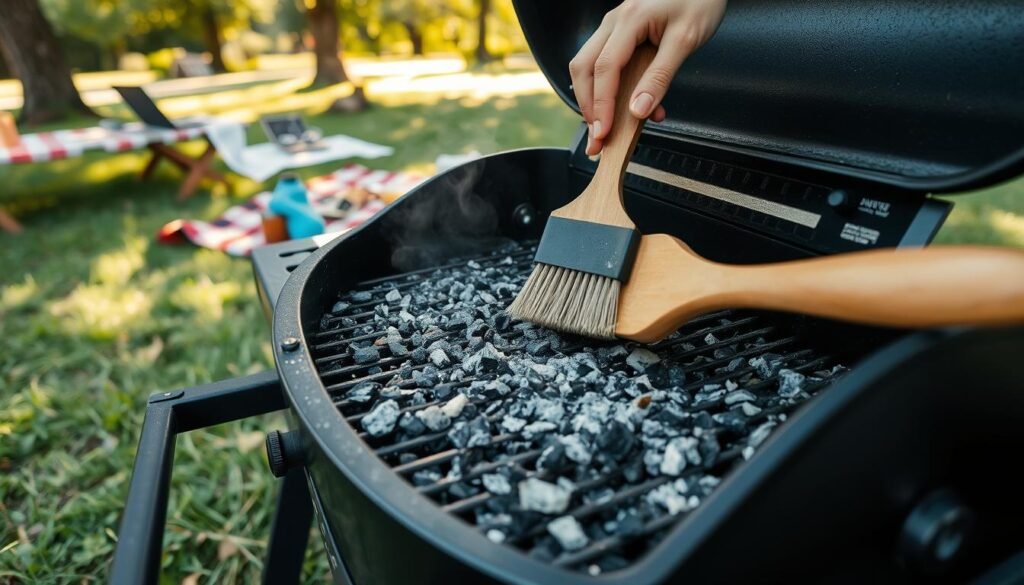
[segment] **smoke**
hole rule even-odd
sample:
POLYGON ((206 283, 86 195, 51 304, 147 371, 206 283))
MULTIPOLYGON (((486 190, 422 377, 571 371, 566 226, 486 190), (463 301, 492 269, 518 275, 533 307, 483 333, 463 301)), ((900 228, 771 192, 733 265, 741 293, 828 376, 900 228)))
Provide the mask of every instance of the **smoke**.
POLYGON ((392 243, 392 265, 400 271, 405 271, 434 266, 457 255, 470 254, 494 243, 500 237, 498 213, 492 199, 496 194, 480 189, 486 162, 480 159, 455 168, 423 187, 424 191, 416 194, 414 199, 401 203, 390 213, 384 226, 386 236, 392 243))

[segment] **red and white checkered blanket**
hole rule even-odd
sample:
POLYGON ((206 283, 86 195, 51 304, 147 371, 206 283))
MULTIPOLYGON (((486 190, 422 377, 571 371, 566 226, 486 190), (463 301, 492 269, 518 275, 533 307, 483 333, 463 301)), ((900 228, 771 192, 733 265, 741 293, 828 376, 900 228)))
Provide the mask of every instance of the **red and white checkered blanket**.
POLYGON ((161 143, 168 144, 195 139, 204 135, 204 126, 185 129, 168 129, 151 127, 139 124, 127 124, 122 129, 113 130, 101 127, 92 127, 20 135, 21 143, 13 148, 0 147, 0 165, 44 162, 81 156, 85 151, 102 150, 109 152, 118 152, 139 149, 151 144, 161 143))
MULTIPOLYGON (((165 242, 180 242, 185 239, 199 246, 220 250, 235 256, 249 256, 253 249, 266 243, 262 230, 262 218, 271 197, 271 192, 262 192, 243 204, 231 208, 213 221, 185 220, 176 220, 165 225, 157 236, 159 240, 165 242)), ((374 170, 355 164, 349 164, 335 172, 311 179, 306 183, 311 204, 315 207, 323 200, 352 188, 362 188, 373 193, 405 193, 426 178, 411 173, 374 170)), ((325 231, 329 233, 346 231, 363 223, 387 205, 378 199, 371 199, 359 209, 351 212, 343 219, 327 220, 325 231)))

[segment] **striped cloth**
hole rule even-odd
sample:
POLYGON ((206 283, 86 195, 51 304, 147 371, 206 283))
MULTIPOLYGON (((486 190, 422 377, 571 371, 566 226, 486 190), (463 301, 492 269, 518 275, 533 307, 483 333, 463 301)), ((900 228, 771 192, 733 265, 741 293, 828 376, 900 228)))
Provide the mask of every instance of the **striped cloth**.
POLYGON ((170 144, 194 139, 204 136, 205 130, 203 126, 184 129, 169 129, 153 127, 135 123, 126 125, 116 130, 94 127, 20 135, 21 143, 11 148, 0 147, 0 165, 44 162, 81 156, 85 151, 100 150, 108 152, 119 152, 140 149, 150 144, 170 144))
MULTIPOLYGON (((186 220, 176 220, 165 225, 158 234, 158 240, 167 243, 176 243, 186 240, 199 246, 223 251, 234 256, 249 256, 253 249, 266 244, 262 230, 262 218, 271 197, 271 192, 262 192, 245 203, 231 208, 212 221, 186 220)), ((311 204, 315 207, 326 199, 352 188, 361 188, 376 194, 403 194, 421 182, 425 178, 410 173, 375 170, 356 164, 349 164, 335 172, 311 179, 306 183, 311 204)), ((374 198, 342 219, 327 219, 326 233, 347 231, 367 221, 387 205, 379 199, 374 198)))

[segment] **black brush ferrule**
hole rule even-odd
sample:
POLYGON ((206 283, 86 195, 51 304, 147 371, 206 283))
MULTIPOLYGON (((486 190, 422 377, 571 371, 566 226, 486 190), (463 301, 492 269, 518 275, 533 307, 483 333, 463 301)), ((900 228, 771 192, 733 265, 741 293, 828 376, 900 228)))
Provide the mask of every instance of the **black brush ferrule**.
POLYGON ((551 216, 548 220, 535 256, 537 262, 607 277, 623 282, 628 280, 640 240, 640 233, 635 229, 551 216))

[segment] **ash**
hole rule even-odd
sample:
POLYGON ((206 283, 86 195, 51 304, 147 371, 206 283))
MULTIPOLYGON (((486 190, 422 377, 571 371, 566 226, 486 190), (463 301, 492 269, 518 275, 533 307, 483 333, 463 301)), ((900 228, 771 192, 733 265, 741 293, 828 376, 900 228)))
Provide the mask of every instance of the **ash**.
POLYGON ((322 322, 321 331, 337 331, 335 352, 320 367, 325 379, 333 369, 348 374, 351 381, 328 386, 342 411, 373 448, 389 447, 386 462, 408 468, 402 475, 420 490, 479 528, 483 538, 521 548, 532 556, 594 574, 625 568, 669 529, 663 519, 694 513, 732 467, 755 455, 790 413, 843 370, 791 345, 758 315, 724 313, 700 318, 654 346, 598 341, 558 334, 532 324, 512 321, 503 311, 515 297, 532 267, 533 247, 511 243, 483 258, 459 262, 435 271, 403 276, 342 296, 322 322), (434 464, 427 457, 446 452, 455 453, 434 464))

